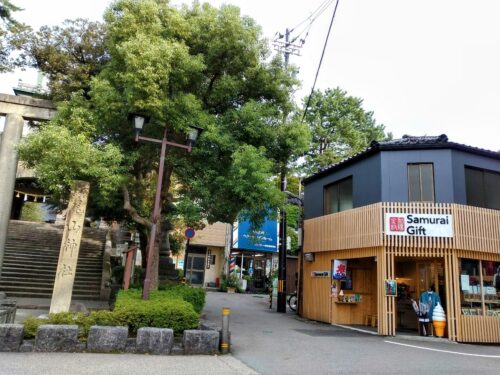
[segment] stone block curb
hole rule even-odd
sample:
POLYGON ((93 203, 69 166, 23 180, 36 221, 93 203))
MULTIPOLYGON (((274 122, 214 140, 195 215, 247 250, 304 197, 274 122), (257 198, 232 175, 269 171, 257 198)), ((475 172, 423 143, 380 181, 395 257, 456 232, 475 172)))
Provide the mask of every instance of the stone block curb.
POLYGON ((137 341, 137 352, 144 353, 154 354, 158 355, 165 354, 170 354, 173 346, 174 337, 174 333, 172 329, 146 327, 138 329, 136 343, 137 341))
POLYGON ((38 327, 35 342, 35 351, 40 352, 75 352, 77 347, 79 329, 78 325, 42 325, 38 327))
POLYGON ((184 330, 183 340, 184 354, 190 355, 199 354, 214 354, 218 353, 219 349, 219 334, 217 331, 197 330, 184 330))
POLYGON ((20 324, 12 324, 0 324, 0 351, 5 352, 14 352, 18 351, 23 339, 24 331, 24 326, 20 324))
POLYGON ((87 346, 87 350, 91 352, 96 352, 107 353, 124 351, 126 347, 128 335, 128 327, 100 326, 92 326, 89 332, 87 346))

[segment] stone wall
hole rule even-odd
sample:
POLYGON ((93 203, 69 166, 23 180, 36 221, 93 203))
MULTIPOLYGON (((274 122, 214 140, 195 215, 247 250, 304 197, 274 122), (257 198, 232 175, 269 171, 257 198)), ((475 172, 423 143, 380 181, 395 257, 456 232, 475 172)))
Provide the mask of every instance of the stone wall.
POLYGON ((160 355, 177 354, 202 354, 211 355, 219 353, 220 333, 216 330, 185 330, 181 343, 176 343, 172 329, 162 328, 142 328, 138 330, 137 337, 129 337, 127 327, 91 326, 87 342, 79 341, 78 336, 78 325, 42 325, 38 328, 35 340, 23 340, 24 334, 24 326, 20 324, 0 324, 0 352, 82 352, 115 353, 124 352, 160 355))

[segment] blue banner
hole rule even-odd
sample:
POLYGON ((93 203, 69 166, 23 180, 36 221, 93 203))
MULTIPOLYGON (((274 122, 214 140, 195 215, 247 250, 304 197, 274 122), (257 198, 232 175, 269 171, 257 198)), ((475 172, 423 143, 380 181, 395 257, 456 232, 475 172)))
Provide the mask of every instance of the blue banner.
POLYGON ((247 221, 240 221, 234 224, 233 231, 233 248, 251 250, 273 252, 278 252, 278 227, 279 225, 277 220, 266 220, 258 230, 252 234, 250 231, 250 223, 247 221))

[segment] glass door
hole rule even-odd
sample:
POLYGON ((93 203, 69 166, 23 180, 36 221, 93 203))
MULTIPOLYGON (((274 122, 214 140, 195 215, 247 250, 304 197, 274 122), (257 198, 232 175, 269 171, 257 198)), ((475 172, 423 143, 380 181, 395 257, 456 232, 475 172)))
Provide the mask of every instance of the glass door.
POLYGON ((199 285, 203 285, 206 259, 206 255, 200 254, 194 254, 188 253, 187 259, 186 272, 186 281, 190 284, 199 285))

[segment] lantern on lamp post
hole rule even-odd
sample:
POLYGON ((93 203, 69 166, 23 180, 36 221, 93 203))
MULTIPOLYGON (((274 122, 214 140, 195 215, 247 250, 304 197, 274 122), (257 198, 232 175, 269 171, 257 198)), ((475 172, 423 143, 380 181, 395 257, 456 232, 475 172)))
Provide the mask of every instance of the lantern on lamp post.
POLYGON ((131 113, 128 118, 133 122, 135 133, 135 139, 137 143, 139 140, 161 144, 160 161, 159 166, 154 205, 151 223, 147 254, 146 275, 145 277, 142 298, 149 299, 149 295, 153 274, 153 269, 152 265, 154 258, 154 252, 157 233, 158 223, 160 219, 161 207, 161 193, 165 160, 166 147, 169 146, 185 149, 187 152, 191 152, 193 145, 202 133, 203 129, 195 126, 190 126, 185 145, 168 141, 166 127, 162 139, 158 139, 146 137, 140 135, 145 124, 149 123, 149 117, 139 114, 131 113))

